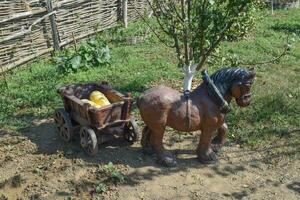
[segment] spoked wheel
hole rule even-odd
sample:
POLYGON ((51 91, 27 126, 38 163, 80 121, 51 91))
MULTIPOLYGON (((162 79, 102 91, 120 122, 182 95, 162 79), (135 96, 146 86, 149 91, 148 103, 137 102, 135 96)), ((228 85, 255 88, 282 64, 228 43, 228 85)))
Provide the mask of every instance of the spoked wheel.
POLYGON ((124 139, 130 143, 131 143, 135 142, 138 138, 138 126, 135 120, 133 119, 130 120, 130 121, 125 124, 124 129, 124 139))
POLYGON ((98 151, 98 147, 96 134, 95 134, 94 130, 89 127, 82 127, 80 131, 80 142, 82 147, 86 153, 90 156, 94 156, 98 151))
POLYGON ((56 125, 58 131, 62 139, 66 142, 70 142, 73 138, 73 136, 74 128, 68 113, 62 108, 55 110, 54 118, 56 125))

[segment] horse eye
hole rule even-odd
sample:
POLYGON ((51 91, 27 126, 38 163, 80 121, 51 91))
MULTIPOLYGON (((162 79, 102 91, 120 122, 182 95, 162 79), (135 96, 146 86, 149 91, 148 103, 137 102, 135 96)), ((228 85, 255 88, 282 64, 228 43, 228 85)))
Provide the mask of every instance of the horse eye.
POLYGON ((253 79, 252 81, 247 81, 243 83, 246 85, 250 85, 250 87, 253 83, 253 79))

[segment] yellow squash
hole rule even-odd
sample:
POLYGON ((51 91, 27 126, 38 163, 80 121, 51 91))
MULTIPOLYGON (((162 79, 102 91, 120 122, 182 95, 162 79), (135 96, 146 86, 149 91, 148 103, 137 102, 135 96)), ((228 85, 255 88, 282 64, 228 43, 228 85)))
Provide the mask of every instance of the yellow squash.
POLYGON ((98 91, 93 91, 90 95, 90 100, 99 106, 103 107, 102 106, 110 105, 110 102, 109 101, 104 94, 98 91))
POLYGON ((95 108, 99 108, 102 107, 93 102, 87 99, 82 99, 80 100, 84 103, 87 103, 91 105, 92 106, 97 107, 95 108))

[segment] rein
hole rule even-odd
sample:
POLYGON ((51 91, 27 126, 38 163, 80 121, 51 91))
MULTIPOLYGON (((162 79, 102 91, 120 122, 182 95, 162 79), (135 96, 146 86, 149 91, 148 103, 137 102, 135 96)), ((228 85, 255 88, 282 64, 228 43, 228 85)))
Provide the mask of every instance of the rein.
POLYGON ((213 98, 216 102, 219 107, 220 111, 225 114, 229 113, 231 110, 231 108, 227 101, 225 100, 219 90, 211 79, 206 70, 205 70, 203 71, 202 72, 202 78, 204 82, 207 86, 208 88, 208 92, 209 96, 213 98))
POLYGON ((184 96, 187 102, 186 103, 186 114, 187 112, 186 117, 186 126, 188 130, 190 127, 191 122, 190 121, 190 114, 191 112, 189 104, 190 96, 190 92, 191 91, 188 90, 184 91, 184 96))
MULTIPOLYGON (((223 97, 219 90, 211 79, 206 70, 202 71, 202 77, 205 84, 207 85, 208 89, 208 93, 211 98, 213 98, 219 107, 221 113, 226 114, 230 112, 231 111, 231 107, 229 104, 223 97)), ((190 126, 190 114, 191 112, 189 104, 190 96, 190 92, 191 91, 188 90, 184 91, 184 96, 186 100, 186 125, 185 125, 189 130, 190 126)))

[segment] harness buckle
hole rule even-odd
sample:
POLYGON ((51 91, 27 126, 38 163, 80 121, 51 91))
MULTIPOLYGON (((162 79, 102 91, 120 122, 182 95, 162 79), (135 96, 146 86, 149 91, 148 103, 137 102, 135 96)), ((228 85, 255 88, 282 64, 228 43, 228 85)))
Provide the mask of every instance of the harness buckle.
POLYGON ((185 98, 187 99, 185 100, 190 99, 190 95, 191 91, 189 90, 185 90, 183 93, 185 98))

